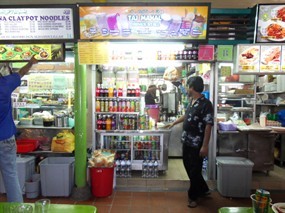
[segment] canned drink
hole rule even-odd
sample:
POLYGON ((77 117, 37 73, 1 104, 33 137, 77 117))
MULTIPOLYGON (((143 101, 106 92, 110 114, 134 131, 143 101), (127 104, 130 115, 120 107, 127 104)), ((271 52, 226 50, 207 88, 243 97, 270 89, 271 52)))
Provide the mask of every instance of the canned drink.
POLYGON ((262 189, 257 189, 255 195, 255 199, 257 203, 258 201, 258 204, 259 205, 255 206, 255 210, 256 208, 258 212, 268 213, 268 209, 270 202, 270 192, 262 189))

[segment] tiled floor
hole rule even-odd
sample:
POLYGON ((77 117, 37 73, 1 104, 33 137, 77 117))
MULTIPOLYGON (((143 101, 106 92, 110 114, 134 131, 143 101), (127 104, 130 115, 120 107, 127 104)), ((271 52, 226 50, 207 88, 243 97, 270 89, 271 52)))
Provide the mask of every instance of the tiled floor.
MULTIPOLYGON (((117 178, 117 186, 112 195, 104 198, 98 198, 92 197, 86 201, 77 201, 70 198, 58 198, 50 197, 52 203, 71 204, 93 205, 97 207, 99 213, 118 213, 122 212, 127 213, 153 212, 158 213, 164 212, 171 213, 182 213, 186 212, 197 213, 212 213, 217 212, 219 208, 224 207, 237 206, 244 207, 242 206, 251 207, 251 202, 250 198, 230 198, 221 196, 216 188, 216 181, 207 181, 212 191, 211 196, 199 200, 197 208, 192 209, 187 206, 187 190, 189 186, 189 181, 180 159, 171 159, 169 162, 169 170, 164 174, 160 174, 159 179, 143 179, 140 172, 133 173, 133 177, 128 179, 122 178, 117 178)), ((271 171, 267 177, 265 173, 253 173, 252 184, 252 193, 257 188, 262 188, 270 190, 273 203, 280 202, 285 202, 285 167, 282 168, 275 166, 274 171, 271 171)), ((0 202, 6 200, 5 195, 0 195, 0 202)), ((38 199, 25 199, 25 202, 33 202, 38 199)))

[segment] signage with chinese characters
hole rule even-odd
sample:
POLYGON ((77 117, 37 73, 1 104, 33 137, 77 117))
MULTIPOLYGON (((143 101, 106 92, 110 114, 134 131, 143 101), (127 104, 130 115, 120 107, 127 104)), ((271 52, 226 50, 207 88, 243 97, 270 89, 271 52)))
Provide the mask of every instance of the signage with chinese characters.
POLYGON ((80 25, 80 39, 106 39, 110 40, 135 39, 147 39, 184 40, 207 41, 207 34, 210 8, 210 4, 206 3, 187 5, 177 4, 167 5, 150 4, 140 5, 117 5, 79 6, 80 25))
POLYGON ((24 6, 21 8, 4 8, 6 7, 0 9, 0 40, 6 41, 11 40, 73 40, 74 38, 73 8, 68 7, 64 8, 24 8, 24 6))

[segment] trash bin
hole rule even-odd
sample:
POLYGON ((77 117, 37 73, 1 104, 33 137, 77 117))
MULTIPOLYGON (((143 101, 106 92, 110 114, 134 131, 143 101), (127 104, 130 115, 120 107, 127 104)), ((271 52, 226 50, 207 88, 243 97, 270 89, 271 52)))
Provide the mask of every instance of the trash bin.
POLYGON ((103 168, 89 167, 90 171, 91 189, 93 196, 98 197, 106 197, 111 195, 113 190, 114 169, 114 167, 107 168, 103 168))
POLYGON ((252 177, 252 170, 254 163, 248 159, 241 157, 232 157, 220 156, 216 158, 217 164, 217 188, 219 192, 222 196, 247 198, 250 196, 252 177))

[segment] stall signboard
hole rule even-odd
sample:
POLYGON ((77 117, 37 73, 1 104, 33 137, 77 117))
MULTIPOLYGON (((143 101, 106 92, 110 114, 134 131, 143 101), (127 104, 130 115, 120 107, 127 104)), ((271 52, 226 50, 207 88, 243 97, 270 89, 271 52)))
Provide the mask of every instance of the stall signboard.
POLYGON ((74 6, 59 7, 55 8, 49 8, 52 6, 44 6, 44 5, 39 8, 26 8, 22 5, 21 8, 8 8, 1 5, 0 12, 0 41, 29 40, 64 40, 66 41, 75 39, 74 20, 74 6))
POLYGON ((122 4, 113 5, 107 4, 100 4, 96 6, 79 5, 80 29, 80 39, 84 39, 125 40, 139 40, 143 39, 150 40, 156 40, 160 39, 169 40, 182 40, 207 41, 208 37, 208 25, 210 8, 210 4, 206 3, 187 5, 178 4, 160 5, 152 3, 143 5, 135 4, 130 5, 122 4))
POLYGON ((251 45, 246 44, 242 45, 237 45, 236 71, 240 74, 261 73, 273 73, 277 74, 285 71, 285 45, 279 44, 263 44, 259 45, 257 44, 251 45))
POLYGON ((256 30, 255 41, 258 42, 263 43, 284 42, 285 40, 285 4, 261 4, 259 5, 258 6, 258 13, 257 17, 256 30))
POLYGON ((260 72, 279 72, 281 69, 281 45, 262 45, 261 48, 260 67, 260 72))
POLYGON ((239 72, 246 73, 254 73, 259 72, 260 54, 260 45, 238 45, 237 48, 237 54, 236 58, 237 62, 237 69, 235 69, 239 72))
POLYGON ((0 62, 16 62, 27 61, 34 55, 37 60, 42 61, 64 61, 65 57, 64 45, 62 44, 0 44, 0 62))
POLYGON ((215 49, 214 45, 199 45, 198 58, 199 61, 213 61, 214 59, 214 54, 215 50, 213 49, 215 49))
POLYGON ((217 61, 221 61, 225 62, 229 61, 233 61, 233 45, 218 45, 217 48, 217 61))

